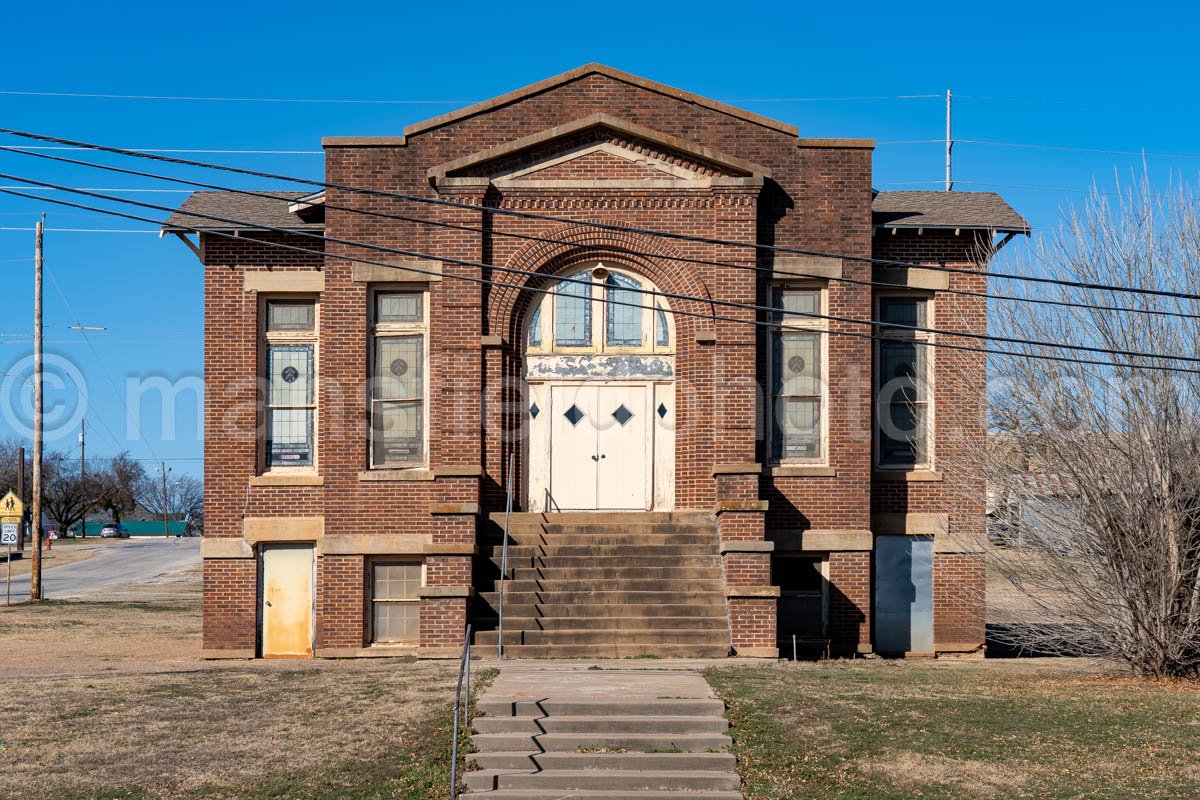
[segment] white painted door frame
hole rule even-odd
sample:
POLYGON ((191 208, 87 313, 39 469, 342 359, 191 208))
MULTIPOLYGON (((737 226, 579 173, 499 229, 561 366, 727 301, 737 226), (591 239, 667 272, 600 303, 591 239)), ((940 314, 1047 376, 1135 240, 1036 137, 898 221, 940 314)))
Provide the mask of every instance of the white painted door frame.
POLYGON ((526 509, 538 512, 604 510, 623 511, 672 510, 674 501, 674 383, 648 380, 573 380, 529 383, 526 415, 528 451, 525 463, 526 509), (574 426, 562 416, 574 404, 585 416, 574 426), (611 414, 623 404, 632 415, 623 426, 611 414), (627 437, 641 434, 644 438, 634 443, 627 437), (637 463, 631 464, 627 456, 633 454, 637 463), (578 440, 563 447, 574 435, 578 440))

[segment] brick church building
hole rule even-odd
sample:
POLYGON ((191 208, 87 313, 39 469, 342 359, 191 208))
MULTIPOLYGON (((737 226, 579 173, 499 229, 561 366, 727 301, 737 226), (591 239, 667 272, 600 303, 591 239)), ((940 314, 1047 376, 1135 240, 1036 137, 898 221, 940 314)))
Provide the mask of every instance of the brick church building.
POLYGON ((986 260, 1027 223, 994 193, 872 191, 872 139, 803 139, 796 127, 606 67, 587 65, 500 97, 407 127, 401 136, 325 138, 325 188, 316 193, 195 192, 164 226, 194 247, 205 268, 205 501, 203 637, 207 657, 448 656, 472 623, 478 648, 497 647, 500 603, 508 656, 776 655, 795 646, 814 653, 890 655, 981 652, 984 641, 984 481, 976 458, 984 440, 984 342, 952 333, 986 331, 986 260), (500 601, 504 541, 509 565, 500 601))

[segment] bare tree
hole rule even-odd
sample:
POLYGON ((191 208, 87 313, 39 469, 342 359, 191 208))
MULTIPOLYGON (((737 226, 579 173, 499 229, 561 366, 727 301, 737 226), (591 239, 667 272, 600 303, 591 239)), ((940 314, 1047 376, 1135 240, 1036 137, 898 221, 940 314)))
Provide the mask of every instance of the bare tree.
POLYGON ((93 470, 99 483, 100 494, 97 507, 109 513, 113 522, 119 524, 124 516, 136 509, 138 505, 137 488, 138 482, 145 478, 146 472, 140 463, 132 459, 126 451, 115 456, 95 464, 93 470))
MULTIPOLYGON (((1012 629, 1017 643, 1042 649, 1122 659, 1141 675, 1200 675, 1200 301, 1172 296, 1127 293, 1064 285, 1024 284, 1028 296, 1065 302, 1058 306, 1006 301, 993 303, 993 333, 1054 344, 1004 346, 1023 354, 1056 358, 994 357, 990 384, 992 443, 985 457, 993 502, 1015 547, 991 549, 993 565, 1023 591, 1039 611, 1035 622, 1012 629), (1111 362, 1111 366, 1077 363, 1079 359, 1111 362), (1169 354, 1197 360, 1181 361, 1158 357, 1169 354), (1070 346, 1101 348, 1088 353, 1070 346)), ((1085 284, 1128 286, 1194 295, 1200 290, 1200 202, 1195 192, 1181 186, 1159 196, 1144 181, 1109 198, 1097 193, 1007 269, 1085 284)))
POLYGON ((84 521, 87 513, 95 507, 102 493, 102 482, 96 475, 81 477, 77 462, 68 455, 56 452, 46 454, 43 459, 44 478, 43 493, 43 505, 46 515, 57 525, 60 532, 64 534, 75 525, 84 521))
POLYGON ((165 516, 169 519, 199 521, 203 515, 203 484, 201 480, 189 475, 182 475, 168 480, 164 506, 164 496, 161 476, 145 475, 137 484, 135 492, 139 503, 151 514, 157 517, 165 516))

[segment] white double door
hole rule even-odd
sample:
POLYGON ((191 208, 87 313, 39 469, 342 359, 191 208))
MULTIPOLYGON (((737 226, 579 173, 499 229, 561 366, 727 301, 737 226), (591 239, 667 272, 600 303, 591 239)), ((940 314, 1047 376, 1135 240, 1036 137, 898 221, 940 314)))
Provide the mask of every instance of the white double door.
POLYGON ((646 510, 651 507, 653 492, 654 412, 652 408, 654 393, 651 385, 583 384, 549 386, 549 440, 548 500, 545 510, 646 510))

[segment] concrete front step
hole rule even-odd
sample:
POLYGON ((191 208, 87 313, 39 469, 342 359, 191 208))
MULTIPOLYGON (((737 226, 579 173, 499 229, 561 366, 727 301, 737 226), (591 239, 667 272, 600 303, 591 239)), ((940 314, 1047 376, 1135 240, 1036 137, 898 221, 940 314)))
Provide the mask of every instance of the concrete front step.
MULTIPOLYGON (((731 743, 729 737, 721 733, 680 734, 676 733, 604 733, 553 732, 538 736, 536 745, 544 752, 568 752, 572 753, 602 751, 652 753, 675 752, 700 753, 725 752, 731 743)), ((478 753, 509 752, 528 749, 532 741, 529 733, 476 733, 470 738, 478 753)))
MULTIPOLYGON (((551 644, 530 644, 504 645, 504 656, 515 658, 548 659, 625 658, 727 658, 732 648, 726 639, 723 644, 653 644, 631 643, 551 644)), ((495 644, 488 647, 479 646, 482 654, 495 654, 495 644)))
POLYGON ((528 578, 509 580, 505 582, 505 594, 513 594, 525 592, 564 593, 590 592, 607 589, 625 591, 647 591, 688 593, 697 592, 722 592, 724 585, 723 580, 719 576, 708 578, 630 578, 606 583, 593 580, 541 578, 532 579, 528 578))
MULTIPOLYGON (((571 525, 600 523, 621 526, 644 524, 679 523, 684 524, 716 524, 712 512, 700 510, 678 510, 670 512, 609 512, 591 511, 544 513, 538 512, 522 512, 512 513, 509 517, 510 526, 539 525, 571 525)), ((490 522, 503 527, 507 515, 503 512, 494 512, 489 515, 490 522)))
POLYGON ((745 800, 740 792, 723 790, 678 792, 673 790, 659 791, 594 789, 571 790, 567 795, 560 789, 529 788, 465 793, 459 796, 465 800, 677 800, 682 796, 696 800, 745 800))
MULTIPOLYGON (((724 605, 724 592, 710 590, 694 591, 612 590, 607 588, 573 591, 513 591, 506 585, 504 595, 506 615, 512 605, 601 605, 610 607, 617 605, 653 605, 662 604, 681 605, 718 603, 724 605)), ((494 608, 499 599, 498 592, 483 592, 478 596, 494 608)))
POLYGON ((731 771, 735 771, 735 757, 730 753, 645 753, 575 752, 503 751, 501 752, 468 754, 467 761, 481 770, 594 770, 610 770, 731 771))
MULTIPOLYGON (((591 568, 600 568, 604 569, 633 567, 654 569, 663 568, 679 568, 720 566, 719 556, 712 553, 692 555, 658 555, 648 551, 634 558, 618 560, 598 561, 594 556, 559 556, 548 558, 540 554, 514 555, 510 550, 509 561, 510 570, 522 568, 560 569, 591 568)), ((502 554, 497 550, 495 553, 484 552, 481 558, 495 568, 497 578, 503 561, 502 554)))
POLYGON ((740 782, 736 773, 705 771, 674 771, 623 769, 607 770, 600 774, 590 770, 571 770, 563 769, 536 773, 522 772, 502 772, 494 776, 493 784, 495 789, 553 789, 570 790, 588 788, 593 789, 659 791, 736 790, 740 782))
MULTIPOLYGON (((716 532, 699 534, 693 533, 649 534, 637 534, 619 531, 609 531, 605 533, 579 534, 514 533, 510 538, 509 545, 510 553, 518 547, 575 546, 641 546, 648 547, 671 546, 700 546, 716 544, 718 538, 716 532)), ((502 542, 486 543, 482 545, 488 549, 502 549, 502 542)))
POLYGON ((628 579, 698 579, 721 578, 719 563, 712 556, 707 563, 665 565, 649 567, 638 564, 616 564, 604 566, 530 566, 510 567, 510 580, 535 579, 561 580, 622 581, 628 579))
POLYGON ((724 704, 721 700, 706 698, 640 698, 636 700, 573 698, 546 699, 485 697, 477 702, 477 709, 486 717, 537 717, 551 715, 580 716, 605 716, 609 715, 628 716, 723 716, 724 704))
POLYGON ((475 730, 481 734, 498 733, 523 733, 532 736, 548 733, 640 734, 718 733, 728 729, 728 721, 722 716, 608 715, 604 716, 582 715, 551 715, 540 717, 477 717, 474 721, 475 730))
MULTIPOLYGON (((557 544, 553 542, 535 545, 509 545, 509 559, 539 556, 545 559, 555 559, 563 557, 611 558, 638 558, 652 556, 713 556, 718 554, 718 543, 714 537, 710 541, 685 544, 557 544)), ((498 552, 494 552, 490 555, 503 555, 498 552)))
MULTIPOLYGON (((656 616, 650 615, 614 617, 583 616, 567 617, 506 616, 504 622, 506 630, 543 631, 578 630, 728 630, 728 625, 723 614, 715 613, 709 616, 656 616)), ((497 619, 491 618, 487 627, 481 625, 481 633, 496 628, 497 619)), ((482 623, 482 618, 476 621, 482 623)))
MULTIPOLYGON (((706 617, 714 616, 724 618, 726 613, 723 598, 702 604, 688 603, 610 603, 515 602, 506 592, 505 603, 505 620, 527 617, 559 618, 564 617, 679 617, 685 616, 706 617)), ((496 619, 496 593, 485 593, 479 596, 492 611, 492 615, 476 615, 481 626, 496 619)))
MULTIPOLYGON (((506 647, 517 645, 575 645, 592 644, 613 645, 638 644, 650 646, 664 644, 694 644, 720 646, 729 642, 730 636, 727 629, 647 629, 643 628, 623 629, 597 629, 581 630, 563 629, 553 630, 519 629, 506 624, 504 639, 506 647)), ((475 644, 480 646, 495 645, 498 640, 498 631, 480 631, 475 637, 475 644)))

